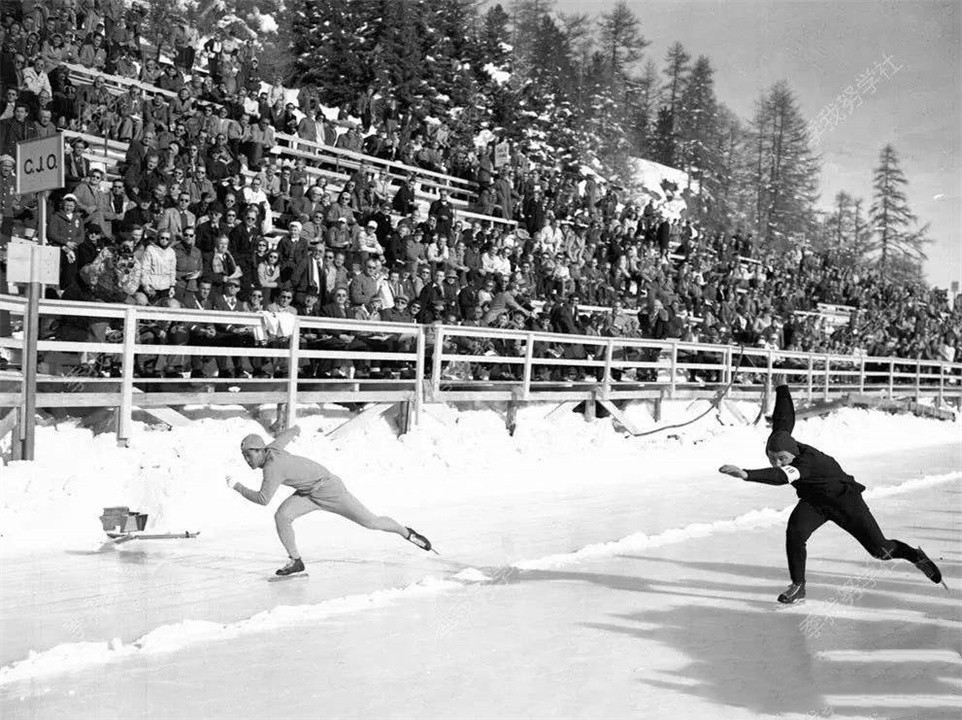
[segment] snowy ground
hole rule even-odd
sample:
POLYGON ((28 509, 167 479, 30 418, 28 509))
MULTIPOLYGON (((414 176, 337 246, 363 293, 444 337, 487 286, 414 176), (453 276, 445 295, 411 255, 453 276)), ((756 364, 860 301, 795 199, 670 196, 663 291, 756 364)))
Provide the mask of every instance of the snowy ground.
MULTIPOLYGON (((428 556, 394 537, 361 531, 339 518, 314 514, 294 524, 311 577, 275 583, 265 581, 282 560, 270 513, 221 488, 225 467, 238 470, 237 441, 253 424, 241 417, 199 420, 195 428, 167 433, 141 431, 126 452, 78 429, 42 429, 42 462, 7 466, 0 483, 0 716, 5 717, 546 717, 719 718, 790 717, 955 718, 962 710, 962 620, 957 600, 905 563, 877 563, 838 529, 827 525, 810 542, 809 602, 793 609, 772 602, 787 583, 781 538, 792 491, 745 483, 715 473, 722 461, 760 467, 765 430, 721 425, 713 417, 676 438, 625 439, 603 421, 588 426, 575 416, 552 423, 538 421, 532 408, 509 438, 496 414, 435 411, 415 433, 396 441, 385 423, 356 438, 333 444, 315 432, 333 421, 307 417, 295 449, 329 462, 363 501, 430 535, 444 556, 428 556), (141 542, 102 550, 97 514, 113 503, 150 511, 154 530, 202 529, 197 540, 141 542)), ((870 489, 867 497, 887 534, 920 544, 941 563, 949 585, 962 589, 962 450, 955 425, 846 409, 831 418, 800 423, 795 435, 835 455, 870 489)))

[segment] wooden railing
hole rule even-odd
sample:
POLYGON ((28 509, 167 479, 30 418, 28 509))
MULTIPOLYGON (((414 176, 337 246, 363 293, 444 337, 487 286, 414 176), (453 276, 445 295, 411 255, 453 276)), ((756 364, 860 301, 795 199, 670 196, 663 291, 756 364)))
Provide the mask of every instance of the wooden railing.
MULTIPOLYGON (((668 341, 515 331, 476 327, 387 323, 298 316, 291 319, 291 334, 260 345, 245 339, 265 326, 264 314, 206 311, 46 300, 40 306, 41 327, 49 329, 54 322, 106 323, 117 332, 119 342, 73 341, 44 337, 37 346, 49 369, 38 377, 37 408, 96 407, 119 409, 118 436, 124 442, 130 435, 133 409, 178 405, 223 405, 283 403, 287 423, 295 421, 298 404, 333 402, 410 402, 415 424, 424 402, 605 400, 709 396, 731 383, 732 397, 756 397, 769 388, 774 373, 786 373, 789 383, 810 400, 849 394, 907 395, 917 399, 962 400, 962 364, 888 357, 843 356, 668 341), (208 358, 226 357, 281 361, 288 369, 281 377, 138 377, 138 361, 147 357, 188 359, 197 356, 208 358), (237 337, 236 346, 223 338, 215 346, 188 339, 184 344, 156 344, 146 341, 139 331, 158 323, 181 326, 212 325, 237 337), (308 371, 324 361, 395 369, 378 377, 315 377, 308 371), (106 377, 77 371, 94 356, 108 356, 116 360, 116 376, 106 377), (336 347, 324 338, 344 334, 363 341, 352 350, 336 347)), ((19 408, 23 403, 22 373, 9 370, 0 375, 0 408, 19 408)), ((16 318, 24 313, 25 301, 18 296, 0 295, 0 308, 16 318)), ((24 346, 20 337, 0 337, 0 347, 12 354, 15 367, 24 346)))

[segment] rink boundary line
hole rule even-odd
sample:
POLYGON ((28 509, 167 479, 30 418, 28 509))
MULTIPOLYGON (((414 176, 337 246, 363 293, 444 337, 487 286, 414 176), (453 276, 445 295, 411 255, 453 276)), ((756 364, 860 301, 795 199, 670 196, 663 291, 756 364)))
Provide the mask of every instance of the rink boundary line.
MULTIPOLYGON (((732 519, 709 522, 693 523, 681 528, 674 528, 652 535, 637 533, 610 542, 593 544, 573 552, 549 555, 538 559, 516 562, 513 566, 522 570, 546 570, 584 561, 610 558, 628 552, 636 552, 695 539, 701 539, 718 534, 725 534, 774 526, 786 521, 794 508, 794 504, 780 510, 769 508, 749 511, 732 519)), ((868 499, 881 498, 936 486, 962 478, 962 472, 955 471, 948 473, 921 477, 894 484, 867 490, 863 495, 868 499)))
MULTIPOLYGON (((343 597, 306 605, 281 605, 232 623, 189 620, 159 626, 129 644, 120 640, 64 643, 40 652, 31 651, 28 657, 0 668, 0 687, 89 669, 148 655, 175 652, 194 645, 230 639, 265 631, 295 627, 365 610, 385 608, 402 601, 462 589, 467 586, 489 583, 492 579, 476 569, 470 568, 445 578, 430 576, 410 585, 343 597)), ((730 520, 694 524, 653 535, 637 533, 613 542, 590 545, 575 552, 515 563, 511 567, 518 570, 537 570, 554 568, 587 560, 612 557, 626 552, 673 544, 713 535, 767 527, 782 522, 792 510, 792 506, 781 510, 767 508, 749 512, 730 520)), ((928 476, 866 491, 866 497, 883 497, 935 486, 962 478, 962 472, 928 476)))

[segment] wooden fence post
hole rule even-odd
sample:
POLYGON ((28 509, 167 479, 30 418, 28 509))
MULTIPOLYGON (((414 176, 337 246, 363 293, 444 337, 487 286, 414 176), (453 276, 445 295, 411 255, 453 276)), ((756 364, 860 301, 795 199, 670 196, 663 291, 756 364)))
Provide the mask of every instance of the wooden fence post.
POLYGON ((677 341, 672 342, 670 372, 669 395, 670 398, 674 398, 675 394, 676 382, 677 354, 677 341))
POLYGON ((421 412, 424 400, 425 366, 425 332, 423 327, 419 327, 416 342, 416 351, 417 355, 415 367, 415 375, 414 414, 413 419, 414 425, 419 424, 421 412))
POLYGON ((921 359, 917 357, 916 372, 916 384, 915 399, 917 403, 921 401, 921 359))
POLYGON ((889 364, 889 380, 888 395, 890 400, 894 398, 894 382, 895 362, 893 358, 889 364))
POLYGON ((436 399, 440 392, 440 386, 442 367, 442 352, 444 336, 443 326, 436 324, 433 350, 432 363, 432 377, 431 381, 432 391, 432 399, 436 399))
POLYGON ((813 389, 814 379, 813 375, 814 371, 814 363, 813 356, 810 352, 808 355, 808 367, 807 388, 808 402, 811 403, 813 399, 813 389))
POLYGON ((530 388, 532 372, 533 346, 534 342, 532 333, 528 333, 526 338, 525 355, 525 364, 523 370, 522 399, 526 401, 530 398, 530 388))
POLYGON ((938 403, 937 407, 941 408, 944 402, 944 375, 945 365, 942 363, 940 363, 939 370, 939 382, 938 403))
POLYGON ((128 447, 132 426, 132 409, 133 385, 135 366, 135 356, 134 349, 137 337, 137 313, 136 306, 127 306, 124 312, 124 323, 121 396, 117 419, 117 442, 119 446, 128 447))
POLYGON ((825 362, 825 381, 823 393, 823 400, 828 401, 830 397, 830 357, 827 353, 824 358, 825 362))
POLYGON ((294 325, 289 343, 289 361, 287 391, 287 402, 285 422, 285 430, 293 427, 296 423, 297 386, 299 373, 300 319, 295 316, 294 325))
POLYGON ((605 354, 605 363, 603 371, 602 389, 604 398, 607 399, 610 393, 611 387, 611 368, 613 357, 614 338, 609 338, 606 343, 605 354))

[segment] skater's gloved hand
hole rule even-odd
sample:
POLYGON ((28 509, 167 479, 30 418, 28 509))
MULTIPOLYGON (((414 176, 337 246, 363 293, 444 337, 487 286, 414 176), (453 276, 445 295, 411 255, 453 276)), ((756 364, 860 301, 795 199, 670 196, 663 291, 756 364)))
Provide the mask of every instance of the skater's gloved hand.
POLYGON ((237 480, 233 478, 229 473, 225 478, 226 484, 228 488, 233 489, 238 482, 237 480))
POLYGON ((745 471, 738 467, 727 463, 719 468, 719 472, 728 475, 742 479, 747 479, 747 474, 745 471))

